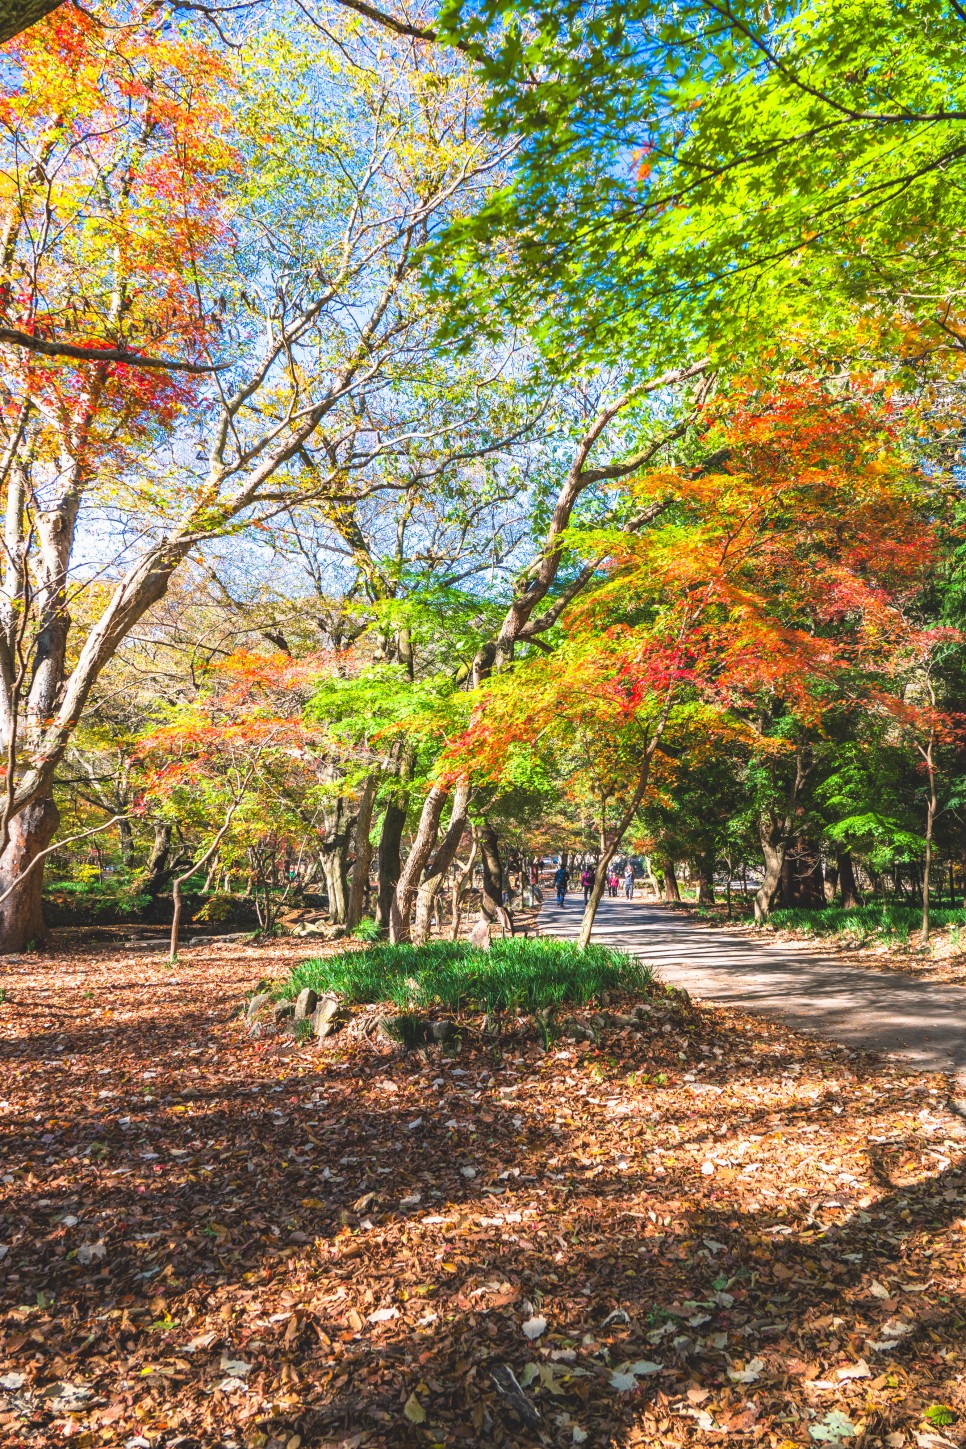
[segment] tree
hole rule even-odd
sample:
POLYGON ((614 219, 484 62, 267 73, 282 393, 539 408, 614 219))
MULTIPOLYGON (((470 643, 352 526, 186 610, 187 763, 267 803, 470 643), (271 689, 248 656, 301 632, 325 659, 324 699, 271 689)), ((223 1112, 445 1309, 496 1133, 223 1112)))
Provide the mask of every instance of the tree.
MULTIPOLYGON (((420 385, 438 374, 441 354, 438 319, 419 290, 422 245, 439 225, 486 193, 501 157, 471 126, 475 84, 441 52, 423 57, 400 43, 377 64, 344 65, 345 55, 375 60, 359 27, 299 51, 280 34, 259 34, 233 77, 197 42, 169 35, 150 6, 141 21, 103 33, 80 13, 64 12, 22 36, 7 93, 7 306, 26 308, 20 330, 91 341, 100 357, 162 340, 204 360, 208 372, 192 380, 165 368, 44 355, 8 342, 0 354, 6 369, 7 567, 3 586, 2 735, 8 770, 0 881, 13 884, 56 829, 53 778, 93 688, 121 642, 165 593, 177 569, 213 539, 241 528, 255 529, 305 499, 366 497, 372 470, 422 440, 454 436, 453 451, 466 456, 467 440, 454 414, 427 431, 420 385), (83 638, 71 634, 78 531, 117 513, 134 527, 131 547, 102 564, 110 585, 83 638), (232 350, 229 369, 211 375, 214 343, 232 350), (326 125, 303 127, 295 93, 326 125), (230 126, 218 87, 234 85, 230 126), (226 187, 232 191, 232 229, 225 223, 226 187), (91 214, 79 210, 88 196, 99 198, 91 214)), ((3 916, 0 949, 15 949, 42 932, 39 870, 3 916)), ((493 362, 453 360, 486 388, 493 362)))
POLYGON ((805 765, 795 742, 795 721, 816 725, 845 689, 868 687, 885 675, 911 637, 899 603, 926 582, 933 534, 917 511, 909 470, 876 409, 847 398, 833 401, 811 386, 720 400, 705 434, 706 461, 686 472, 657 469, 631 486, 635 506, 663 502, 640 533, 588 529, 582 546, 594 557, 607 559, 591 591, 566 613, 554 652, 492 680, 479 696, 477 714, 450 754, 482 777, 502 778, 514 751, 558 749, 573 761, 571 778, 591 779, 602 800, 615 793, 621 801, 612 830, 603 830, 597 878, 580 937, 587 942, 609 862, 644 798, 654 757, 665 735, 697 707, 723 713, 754 749, 777 759, 794 759, 792 795, 768 836, 770 874, 760 910, 768 912, 781 872, 805 765))
POLYGON ((443 31, 474 54, 491 88, 490 123, 521 141, 513 183, 458 229, 451 280, 454 303, 492 315, 492 272, 473 274, 477 261, 503 267, 502 302, 519 319, 535 311, 545 333, 596 355, 659 358, 662 366, 693 349, 709 350, 724 366, 812 355, 821 367, 832 352, 915 361, 937 350, 961 353, 966 335, 958 303, 963 275, 961 184, 966 157, 966 115, 961 66, 966 10, 925 0, 849 5, 823 0, 762 6, 742 0, 587 4, 582 0, 550 5, 466 4, 455 0, 443 8, 443 31))

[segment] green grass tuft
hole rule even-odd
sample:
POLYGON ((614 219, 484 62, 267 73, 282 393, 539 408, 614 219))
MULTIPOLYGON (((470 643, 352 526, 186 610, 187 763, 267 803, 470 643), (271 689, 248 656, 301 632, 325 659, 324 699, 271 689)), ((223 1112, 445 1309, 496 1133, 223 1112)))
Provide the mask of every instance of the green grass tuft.
MULTIPOLYGON (((921 926, 921 908, 898 903, 880 901, 849 909, 831 906, 822 909, 786 908, 773 910, 768 923, 780 928, 799 930, 806 934, 823 937, 848 934, 862 941, 873 940, 907 942, 911 933, 921 926)), ((966 910, 932 907, 930 911, 930 925, 935 929, 966 924, 966 910)))
POLYGON ((452 1011, 534 1011, 552 1006, 588 1003, 605 990, 640 991, 651 986, 652 972, 633 958, 610 948, 592 945, 583 952, 571 941, 517 938, 494 941, 488 953, 463 942, 430 942, 423 946, 379 944, 297 965, 283 989, 283 996, 294 997, 308 985, 320 993, 331 990, 350 1003, 392 1002, 402 1010, 440 1006, 452 1011))

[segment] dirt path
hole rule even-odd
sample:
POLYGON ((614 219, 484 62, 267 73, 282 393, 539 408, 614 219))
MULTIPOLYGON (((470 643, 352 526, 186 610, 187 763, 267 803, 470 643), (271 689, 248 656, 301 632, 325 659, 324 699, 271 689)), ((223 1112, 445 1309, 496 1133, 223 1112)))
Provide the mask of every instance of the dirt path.
MULTIPOLYGON (((795 1029, 825 1036, 851 1047, 877 1051, 920 1070, 966 1072, 966 990, 929 984, 909 977, 850 966, 801 942, 765 943, 706 927, 660 906, 605 898, 601 903, 593 940, 623 948, 655 967, 664 981, 686 988, 694 996, 777 1019, 795 1029)), ((553 900, 542 909, 541 928, 546 934, 576 935, 582 911, 580 896, 574 894, 560 911, 553 900)))

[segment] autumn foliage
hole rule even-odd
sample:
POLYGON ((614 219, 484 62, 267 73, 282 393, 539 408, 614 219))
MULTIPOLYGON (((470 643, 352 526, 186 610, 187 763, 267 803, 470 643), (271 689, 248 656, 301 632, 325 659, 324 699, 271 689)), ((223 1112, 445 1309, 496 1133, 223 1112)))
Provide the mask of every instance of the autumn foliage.
POLYGON ((606 556, 596 587, 569 611, 559 653, 527 662, 510 678, 495 680, 481 698, 473 721, 456 750, 480 769, 499 776, 512 748, 577 727, 599 736, 615 751, 624 732, 654 721, 670 699, 748 718, 769 699, 814 722, 857 686, 888 693, 888 682, 905 658, 923 646, 912 606, 929 574, 936 543, 886 412, 869 399, 830 398, 816 387, 788 387, 766 396, 738 395, 717 404, 702 439, 707 461, 692 468, 654 471, 632 485, 633 505, 657 504, 658 522, 644 532, 590 530, 579 541, 585 553, 606 556))

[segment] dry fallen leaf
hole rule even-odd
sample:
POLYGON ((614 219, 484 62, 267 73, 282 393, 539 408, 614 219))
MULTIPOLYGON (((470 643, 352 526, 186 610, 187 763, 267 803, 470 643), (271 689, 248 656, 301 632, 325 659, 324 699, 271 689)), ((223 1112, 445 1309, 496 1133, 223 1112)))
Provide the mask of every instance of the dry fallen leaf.
POLYGON ((411 1423, 415 1425, 420 1425, 425 1423, 427 1419, 427 1415, 425 1410, 413 1392, 406 1401, 403 1412, 406 1419, 411 1423))

